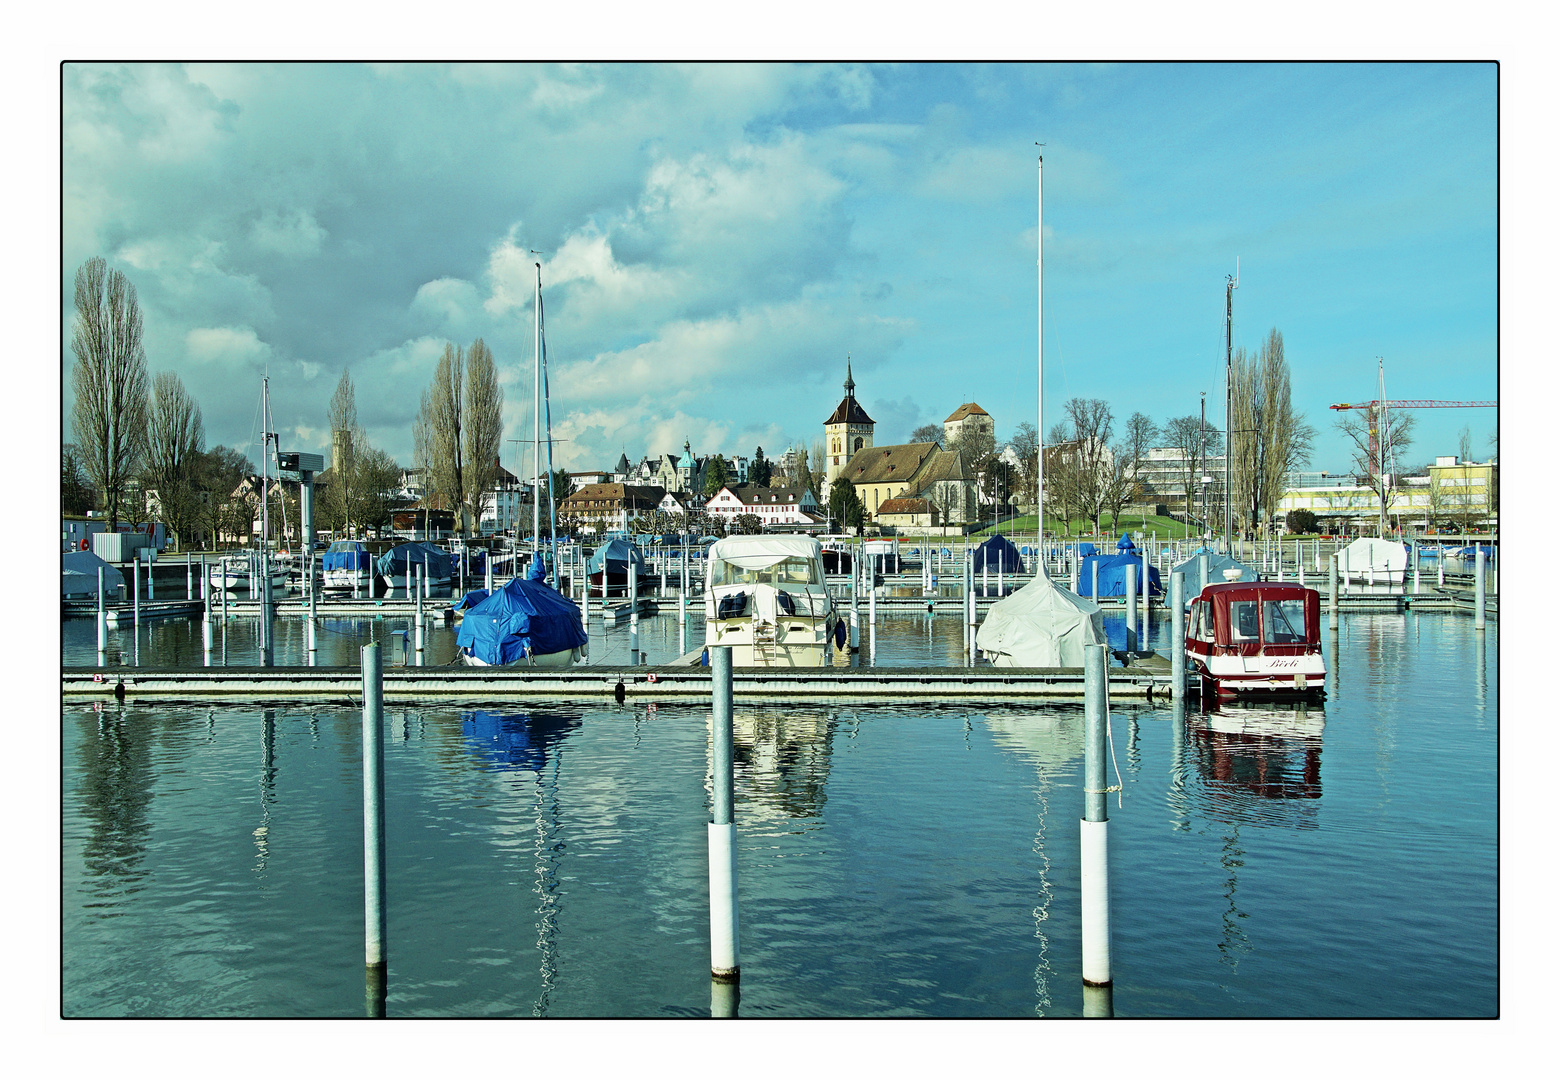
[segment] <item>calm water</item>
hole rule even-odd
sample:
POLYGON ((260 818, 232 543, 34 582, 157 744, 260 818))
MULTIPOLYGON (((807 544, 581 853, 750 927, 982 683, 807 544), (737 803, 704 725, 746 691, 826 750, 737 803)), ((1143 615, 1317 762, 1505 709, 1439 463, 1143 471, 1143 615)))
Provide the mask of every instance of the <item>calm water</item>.
MULTIPOLYGON (((1324 706, 1177 712, 1117 703, 1112 743, 1125 790, 1110 801, 1115 1002, 1117 1016, 1488 1016, 1496 1013, 1496 622, 1479 636, 1465 614, 1343 615, 1324 706)), ((736 709, 743 1016, 1080 1016, 1078 877, 1082 718, 1080 706, 739 705, 736 709)), ((710 1006, 705 824, 709 819, 707 708, 562 704, 552 707, 386 709, 389 1016, 707 1016, 710 1006)), ((341 708, 135 705, 63 709, 63 1012, 68 1016, 352 1016, 364 1013, 360 712, 341 708)), ((956 663, 963 640, 954 616, 887 619, 877 650, 878 664, 956 663)), ((166 620, 111 633, 111 662, 202 663, 200 624, 166 620)), ((394 620, 345 620, 320 637, 321 663, 354 663, 361 642, 387 639, 394 620)), ((94 629, 89 619, 64 625, 65 663, 93 663, 94 629)), ((676 621, 647 619, 641 637, 651 654, 676 655, 676 621)), ((626 660, 628 630, 600 632, 592 640, 598 663, 626 660)), ((254 663, 253 624, 229 625, 229 662, 254 663)), ((296 623, 278 622, 278 663, 296 662, 302 640, 296 623)))

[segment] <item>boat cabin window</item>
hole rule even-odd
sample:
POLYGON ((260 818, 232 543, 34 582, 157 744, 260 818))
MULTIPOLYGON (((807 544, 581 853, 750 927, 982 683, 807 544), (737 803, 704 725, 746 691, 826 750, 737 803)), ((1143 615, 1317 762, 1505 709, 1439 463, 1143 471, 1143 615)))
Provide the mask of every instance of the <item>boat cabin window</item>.
POLYGON ((718 559, 712 568, 711 579, 712 586, 744 584, 817 584, 823 581, 821 565, 806 557, 792 556, 760 569, 747 569, 718 559))
POLYGON ((1301 598, 1280 600, 1269 600, 1264 603, 1264 622, 1267 634, 1266 642, 1278 644, 1303 644, 1305 640, 1305 605, 1301 598))
POLYGON ((1192 613, 1192 636, 1198 640, 1213 641, 1213 631, 1210 618, 1210 609, 1208 603, 1199 601, 1193 604, 1192 613))
POLYGON ((1230 636, 1232 643, 1254 643, 1260 641, 1258 601, 1254 600, 1233 601, 1229 604, 1230 636))

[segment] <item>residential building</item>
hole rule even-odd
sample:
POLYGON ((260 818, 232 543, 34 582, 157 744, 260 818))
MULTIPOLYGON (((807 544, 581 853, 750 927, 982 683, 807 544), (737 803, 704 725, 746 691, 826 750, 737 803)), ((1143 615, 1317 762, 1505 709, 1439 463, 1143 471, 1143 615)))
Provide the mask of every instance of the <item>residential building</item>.
POLYGON ((812 527, 825 524, 817 502, 808 489, 800 487, 774 488, 739 483, 724 485, 703 507, 706 513, 731 518, 744 514, 751 514, 759 518, 765 528, 812 527))
POLYGON ((978 480, 976 471, 962 452, 941 449, 933 442, 865 447, 853 456, 839 477, 852 484, 870 520, 877 522, 881 507, 889 501, 905 498, 924 498, 936 509, 939 524, 960 525, 976 521, 978 517, 978 480))
MULTIPOLYGON (((1387 515, 1391 526, 1418 529, 1446 526, 1492 525, 1498 522, 1498 467, 1495 462, 1478 463, 1458 460, 1455 456, 1440 457, 1419 476, 1399 476, 1390 491, 1387 515)), ((1377 492, 1361 478, 1302 473, 1289 475, 1286 493, 1279 503, 1278 518, 1297 508, 1314 512, 1323 530, 1340 533, 1379 526, 1381 507, 1377 492)))
POLYGON ((581 531, 601 533, 612 530, 626 530, 629 521, 638 516, 657 510, 666 494, 665 488, 653 485, 633 485, 614 482, 586 485, 563 500, 559 505, 559 518, 567 518, 577 523, 581 531))
POLYGON ((900 531, 940 527, 941 521, 940 514, 930 498, 901 497, 887 500, 880 504, 875 519, 880 526, 900 531))

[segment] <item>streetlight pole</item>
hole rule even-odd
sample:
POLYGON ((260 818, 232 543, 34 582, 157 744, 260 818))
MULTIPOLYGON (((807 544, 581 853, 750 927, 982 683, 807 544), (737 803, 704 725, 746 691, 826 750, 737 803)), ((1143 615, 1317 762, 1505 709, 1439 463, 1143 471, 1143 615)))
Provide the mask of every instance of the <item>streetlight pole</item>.
POLYGON ((1231 469, 1232 447, 1231 431, 1232 399, 1232 293, 1238 286, 1238 257, 1236 274, 1226 278, 1226 419, 1225 478, 1224 549, 1227 556, 1231 551, 1231 469))

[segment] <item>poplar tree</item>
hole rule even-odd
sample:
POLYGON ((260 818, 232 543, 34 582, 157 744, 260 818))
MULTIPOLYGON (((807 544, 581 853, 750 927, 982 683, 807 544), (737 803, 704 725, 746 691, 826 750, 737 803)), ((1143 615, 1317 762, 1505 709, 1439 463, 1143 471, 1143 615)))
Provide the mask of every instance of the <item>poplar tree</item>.
POLYGON ((83 465, 102 499, 110 530, 116 529, 128 479, 134 474, 144 453, 148 407, 148 379, 143 340, 143 324, 134 286, 120 271, 110 270, 102 257, 93 257, 79 268, 75 277, 75 313, 72 330, 72 350, 76 358, 72 379, 74 396, 73 421, 75 440, 83 465))

